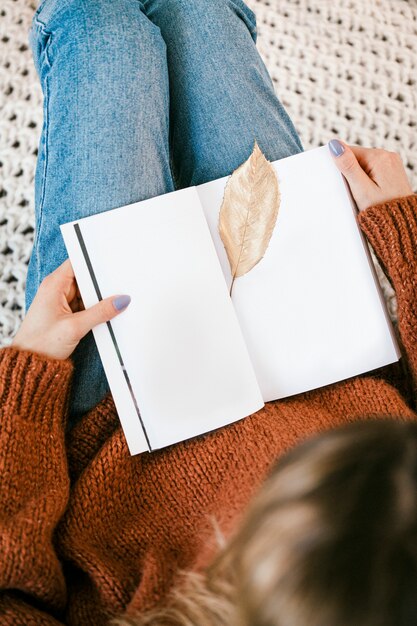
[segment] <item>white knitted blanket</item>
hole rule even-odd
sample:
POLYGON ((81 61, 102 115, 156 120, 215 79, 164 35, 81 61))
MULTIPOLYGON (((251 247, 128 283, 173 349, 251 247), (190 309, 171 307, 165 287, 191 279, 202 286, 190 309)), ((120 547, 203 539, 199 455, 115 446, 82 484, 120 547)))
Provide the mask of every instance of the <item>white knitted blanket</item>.
MULTIPOLYGON (((248 0, 248 5, 256 12, 258 25, 258 48, 274 81, 277 93, 291 116, 306 148, 322 145, 335 136, 348 142, 366 146, 383 147, 400 152, 408 169, 413 187, 417 191, 417 161, 415 157, 417 133, 417 0, 270 0, 248 0)), ((33 205, 33 184, 37 148, 42 121, 42 98, 27 40, 28 27, 36 5, 35 0, 1 0, 0 9, 0 345, 8 345, 16 332, 23 316, 26 272, 33 241, 34 218, 33 205)), ((395 317, 395 300, 386 280, 383 284, 391 314, 395 317)))

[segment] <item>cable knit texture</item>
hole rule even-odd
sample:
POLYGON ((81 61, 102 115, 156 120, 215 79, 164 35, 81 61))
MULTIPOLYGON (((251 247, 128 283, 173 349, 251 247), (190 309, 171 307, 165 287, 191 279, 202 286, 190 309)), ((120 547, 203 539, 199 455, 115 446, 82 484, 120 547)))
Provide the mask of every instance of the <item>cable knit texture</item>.
POLYGON ((215 432, 150 454, 130 457, 110 393, 65 437, 65 424, 73 367, 71 360, 59 361, 11 347, 0 349, 0 555, 0 622, 2 626, 55 625, 100 626, 116 615, 144 610, 163 600, 179 569, 202 569, 210 562, 216 549, 213 519, 227 537, 233 531, 250 499, 279 455, 306 436, 338 425, 370 417, 393 417, 406 420, 416 420, 417 344, 416 340, 417 196, 409 196, 366 209, 358 220, 390 278, 399 302, 399 329, 403 354, 402 364, 280 401, 271 402, 254 415, 215 432), (399 387, 392 383, 399 370, 409 374, 399 387), (399 392, 409 385, 411 396, 399 392))

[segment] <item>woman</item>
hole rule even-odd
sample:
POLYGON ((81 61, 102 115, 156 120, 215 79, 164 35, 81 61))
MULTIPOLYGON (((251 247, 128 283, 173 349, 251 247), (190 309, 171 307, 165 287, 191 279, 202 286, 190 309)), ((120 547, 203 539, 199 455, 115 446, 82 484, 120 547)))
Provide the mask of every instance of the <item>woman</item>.
POLYGON ((111 395, 105 392, 105 380, 89 329, 117 314, 109 298, 85 312, 79 304, 73 272, 65 253, 57 224, 173 190, 173 172, 177 188, 200 183, 228 174, 250 154, 254 135, 269 160, 275 160, 302 149, 292 125, 274 93, 272 83, 257 52, 255 16, 241 0, 128 0, 89 2, 82 0, 43 0, 35 17, 30 37, 45 96, 45 115, 35 182, 37 231, 27 279, 27 315, 11 346, 0 351, 1 463, 0 523, 3 547, 0 571, 0 615, 2 624, 40 624, 101 625, 120 614, 135 615, 164 602, 169 589, 176 585, 179 569, 204 570, 218 549, 213 536, 213 520, 226 538, 238 527, 240 516, 277 457, 308 434, 373 415, 413 420, 417 358, 415 330, 416 294, 417 202, 397 154, 331 142, 336 165, 345 175, 361 210, 360 222, 397 290, 399 309, 399 327, 410 375, 401 383, 405 396, 380 375, 357 378, 268 405, 253 416, 214 433, 153 453, 130 458, 111 395), (69 417, 78 423, 66 434, 65 429, 69 417), (406 383, 410 383, 414 394, 408 398, 406 383))
POLYGON ((417 473, 417 425, 385 420, 372 420, 329 431, 298 446, 280 460, 254 500, 237 533, 203 575, 190 572, 184 576, 182 587, 174 591, 164 607, 137 618, 117 620, 120 626, 332 626, 415 626, 417 622, 417 473))

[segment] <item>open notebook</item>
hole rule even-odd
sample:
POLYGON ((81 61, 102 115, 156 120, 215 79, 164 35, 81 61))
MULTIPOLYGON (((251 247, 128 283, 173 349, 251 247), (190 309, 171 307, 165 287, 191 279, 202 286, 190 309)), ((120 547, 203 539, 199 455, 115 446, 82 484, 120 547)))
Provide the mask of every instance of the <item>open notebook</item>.
POLYGON ((107 296, 126 293, 132 297, 129 307, 112 321, 92 329, 131 454, 157 449, 229 424, 259 410, 267 402, 323 386, 393 363, 400 356, 366 243, 357 225, 356 211, 346 183, 333 162, 327 145, 273 162, 280 186, 281 204, 275 229, 264 258, 246 275, 236 279, 230 299, 231 270, 216 226, 227 177, 173 192, 61 225, 61 230, 86 309, 107 296))

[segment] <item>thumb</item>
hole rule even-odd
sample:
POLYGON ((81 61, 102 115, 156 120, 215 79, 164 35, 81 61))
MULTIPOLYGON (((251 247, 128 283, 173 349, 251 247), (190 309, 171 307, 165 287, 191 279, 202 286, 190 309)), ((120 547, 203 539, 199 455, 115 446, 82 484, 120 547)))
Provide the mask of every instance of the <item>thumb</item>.
POLYGON ((367 196, 375 184, 368 176, 359 163, 356 156, 348 145, 336 139, 332 139, 328 145, 336 165, 347 181, 353 196, 359 206, 363 197, 367 196))
POLYGON ((74 317, 77 322, 77 331, 81 338, 89 332, 92 328, 101 323, 103 323, 112 319, 127 308, 130 303, 131 299, 129 295, 121 295, 117 296, 112 296, 102 300, 88 309, 74 314, 74 317))

